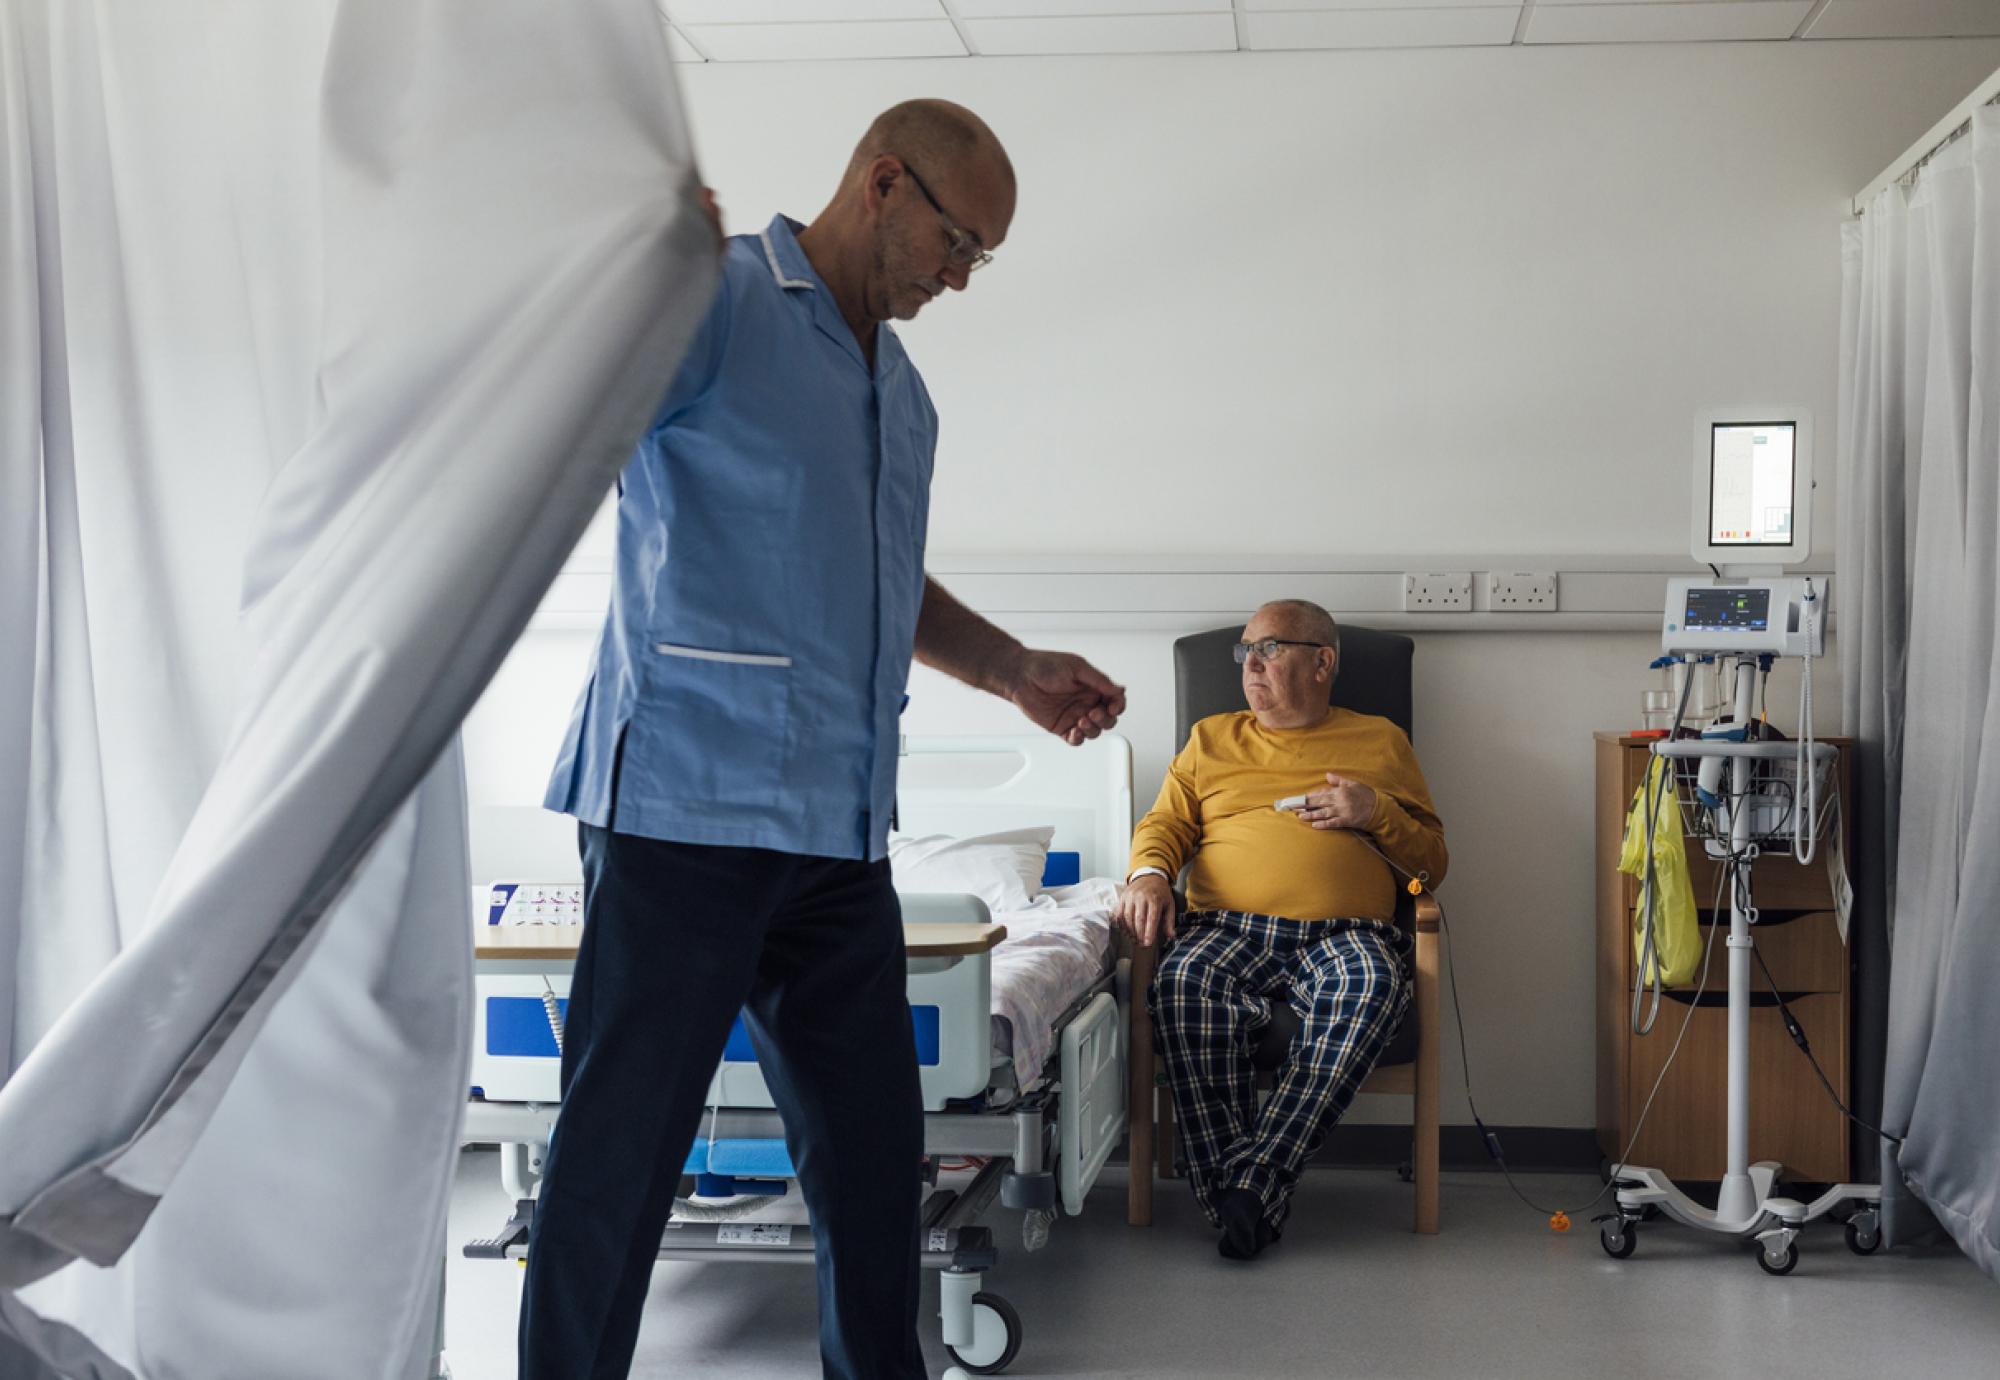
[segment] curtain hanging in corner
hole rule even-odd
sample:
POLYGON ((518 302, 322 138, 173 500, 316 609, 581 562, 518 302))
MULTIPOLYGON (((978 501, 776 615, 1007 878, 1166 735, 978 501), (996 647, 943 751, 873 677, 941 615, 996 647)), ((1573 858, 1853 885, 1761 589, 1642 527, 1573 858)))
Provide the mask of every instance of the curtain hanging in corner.
POLYGON ((1895 1138, 1883 1155, 1886 1237, 1893 1245, 1927 1226, 1920 1202, 1988 1275, 2000 1275, 2000 1106, 1993 1095, 1992 1051, 2000 1046, 2000 1009, 1989 993, 2000 963, 2000 602, 2000 244, 2000 108, 1977 109, 1968 135, 1936 154, 1910 188, 1892 184, 1846 228, 1840 468, 1843 728, 1859 738, 1863 878, 1888 921, 1890 961, 1882 1129, 1895 1138))

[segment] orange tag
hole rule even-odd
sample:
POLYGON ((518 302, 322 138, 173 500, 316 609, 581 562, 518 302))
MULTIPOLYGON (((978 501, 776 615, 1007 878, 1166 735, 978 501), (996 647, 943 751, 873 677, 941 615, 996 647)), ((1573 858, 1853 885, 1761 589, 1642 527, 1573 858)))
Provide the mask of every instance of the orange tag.
POLYGON ((1407 884, 1408 893, 1413 896, 1421 895, 1422 890, 1422 884, 1416 879, 1412 878, 1407 884))
POLYGON ((1565 1211, 1557 1211, 1550 1219, 1550 1227, 1552 1231, 1560 1233, 1571 1231, 1571 1220, 1565 1211))

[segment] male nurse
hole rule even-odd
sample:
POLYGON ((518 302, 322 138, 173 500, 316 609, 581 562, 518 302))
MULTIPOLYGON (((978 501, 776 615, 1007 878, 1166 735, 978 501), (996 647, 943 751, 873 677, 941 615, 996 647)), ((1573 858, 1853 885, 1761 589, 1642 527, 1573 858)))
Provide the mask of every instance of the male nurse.
POLYGON ((911 657, 1016 703, 1032 720, 1075 745, 1113 725, 1125 692, 1080 657, 1026 648, 958 603, 924 573, 924 544, 938 420, 922 380, 892 329, 993 261, 1015 211, 1015 173, 993 131, 964 107, 923 99, 886 110, 861 139, 831 203, 806 227, 780 215, 760 232, 728 241, 721 289, 622 480, 612 607, 544 803, 578 819, 587 915, 569 999, 561 1073, 563 1100, 531 1233, 518 1343, 522 1380, 610 1380, 628 1375, 654 1262, 714 1073, 739 1010, 778 1109, 816 1237, 822 1364, 837 1380, 914 1380, 925 1375, 917 1338, 922 1111, 897 902, 885 853, 894 797, 900 713, 911 657))

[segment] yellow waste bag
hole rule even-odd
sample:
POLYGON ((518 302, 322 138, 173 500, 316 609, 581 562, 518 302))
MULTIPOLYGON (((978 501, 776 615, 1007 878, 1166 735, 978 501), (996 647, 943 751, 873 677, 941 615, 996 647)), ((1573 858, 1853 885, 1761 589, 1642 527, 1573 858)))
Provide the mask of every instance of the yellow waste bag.
POLYGON ((1681 986, 1693 979, 1701 957, 1701 939, 1685 849, 1681 810, 1668 761, 1654 756, 1628 815, 1618 870, 1641 881, 1640 905, 1634 916, 1634 943, 1640 983, 1651 984, 1655 958, 1664 986, 1681 986), (1654 816, 1652 832, 1653 954, 1650 960, 1644 946, 1647 881, 1647 810, 1650 797, 1654 816))

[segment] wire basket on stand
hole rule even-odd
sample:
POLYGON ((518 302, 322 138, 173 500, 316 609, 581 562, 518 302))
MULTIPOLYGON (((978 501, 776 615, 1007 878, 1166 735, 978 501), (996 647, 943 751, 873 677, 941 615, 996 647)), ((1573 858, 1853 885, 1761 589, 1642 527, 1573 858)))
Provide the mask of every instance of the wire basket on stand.
POLYGON ((1702 841, 1711 856, 1724 856, 1731 842, 1733 818, 1741 811, 1747 824, 1747 842, 1762 851, 1779 845, 1791 849, 1800 813, 1817 803, 1817 814, 1795 835, 1799 842, 1821 838, 1835 807, 1834 765, 1838 750, 1826 743, 1811 743, 1807 779, 1801 781, 1799 743, 1787 741, 1734 742, 1710 739, 1682 739, 1655 743, 1654 752, 1672 763, 1676 790, 1688 835, 1702 841), (1698 779, 1703 760, 1716 757, 1725 759, 1712 805, 1699 794, 1698 779), (1750 760, 1751 770, 1747 787, 1738 797, 1733 767, 1736 759, 1750 760))

